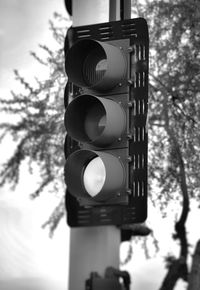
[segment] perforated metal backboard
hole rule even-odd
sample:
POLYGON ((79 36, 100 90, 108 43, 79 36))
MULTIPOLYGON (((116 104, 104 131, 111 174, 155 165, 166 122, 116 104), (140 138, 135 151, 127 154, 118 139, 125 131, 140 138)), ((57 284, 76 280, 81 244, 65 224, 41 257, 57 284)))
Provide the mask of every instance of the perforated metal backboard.
MULTIPOLYGON (((128 95, 129 114, 131 115, 129 126, 130 137, 129 142, 129 154, 132 158, 129 163, 129 201, 128 205, 99 205, 90 207, 80 206, 79 202, 68 192, 66 192, 66 198, 67 220, 68 224, 73 227, 104 225, 108 225, 112 224, 117 225, 142 222, 147 218, 147 165, 148 137, 146 124, 148 107, 148 62, 149 42, 147 25, 145 20, 141 18, 126 20, 72 28, 70 32, 69 46, 79 40, 89 38, 114 44, 116 40, 121 41, 129 53, 130 66, 128 69, 129 76, 127 86, 122 87, 122 93, 125 91, 128 95)), ((65 94, 65 102, 67 106, 69 96, 73 98, 83 93, 81 89, 69 82, 65 94)), ((68 137, 67 135, 65 145, 66 157, 82 145, 68 137)))

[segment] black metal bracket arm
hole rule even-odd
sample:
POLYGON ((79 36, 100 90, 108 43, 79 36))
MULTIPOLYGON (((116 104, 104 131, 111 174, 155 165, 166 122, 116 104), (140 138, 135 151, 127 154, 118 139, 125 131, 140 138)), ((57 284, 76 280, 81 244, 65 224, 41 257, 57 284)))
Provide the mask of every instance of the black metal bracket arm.
POLYGON ((86 290, 130 290, 130 283, 131 281, 129 273, 126 271, 122 271, 113 267, 107 267, 105 271, 105 273, 104 277, 102 277, 96 272, 91 272, 90 277, 90 278, 86 280, 85 289, 86 290), (124 284, 120 283, 119 278, 122 278, 124 284))
POLYGON ((123 289, 128 290, 130 289, 130 285, 131 281, 129 273, 126 271, 122 271, 118 269, 111 267, 107 267, 105 271, 105 278, 109 279, 114 278, 112 279, 117 279, 121 278, 123 279, 123 283, 125 288, 123 289))

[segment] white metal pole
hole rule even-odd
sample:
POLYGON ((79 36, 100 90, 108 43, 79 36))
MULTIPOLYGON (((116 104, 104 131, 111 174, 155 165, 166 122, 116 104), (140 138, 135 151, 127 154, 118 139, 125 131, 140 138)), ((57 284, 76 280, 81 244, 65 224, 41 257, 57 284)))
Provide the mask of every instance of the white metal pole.
POLYGON ((73 26, 79 26, 91 24, 95 24, 109 21, 109 0, 72 0, 73 10, 72 8, 73 14, 73 18, 72 16, 73 22, 73 26))
MULTIPOLYGON (((99 227, 91 227, 73 228, 70 230, 69 267, 69 273, 68 290, 85 290, 85 282, 90 276, 90 272, 97 272, 103 276, 107 266, 111 266, 115 268, 119 268, 119 257, 120 235, 120 231, 114 226, 101 226, 99 227)), ((109 21, 109 12, 110 0, 73 0, 73 26, 79 26, 100 23, 109 21)))
POLYGON ((120 20, 120 0, 109 0, 109 21, 115 21, 120 20))
POLYGON ((111 266, 119 269, 119 254, 120 236, 119 231, 116 227, 112 226, 101 226, 99 227, 91 227, 75 228, 71 229, 70 234, 70 241, 69 280, 69 286, 68 290, 85 290, 85 282, 90 276, 90 272, 98 272, 103 278, 106 267, 111 266))

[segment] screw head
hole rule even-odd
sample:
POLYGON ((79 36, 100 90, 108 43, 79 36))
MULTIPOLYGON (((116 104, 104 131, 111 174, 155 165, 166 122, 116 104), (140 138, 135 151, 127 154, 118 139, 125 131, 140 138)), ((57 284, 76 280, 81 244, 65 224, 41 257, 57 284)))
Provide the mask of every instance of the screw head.
POLYGON ((127 133, 127 138, 130 139, 134 138, 133 137, 133 136, 130 132, 128 135, 127 133))
POLYGON ((134 84, 133 83, 133 82, 130 78, 128 81, 129 86, 130 85, 134 84))
POLYGON ((131 156, 127 156, 126 159, 129 163, 130 162, 132 161, 132 157, 131 156))
POLYGON ((127 48, 127 50, 129 53, 134 52, 134 50, 133 46, 131 46, 127 48))
POLYGON ((127 189, 126 192, 129 196, 130 195, 132 194, 131 189, 127 189))

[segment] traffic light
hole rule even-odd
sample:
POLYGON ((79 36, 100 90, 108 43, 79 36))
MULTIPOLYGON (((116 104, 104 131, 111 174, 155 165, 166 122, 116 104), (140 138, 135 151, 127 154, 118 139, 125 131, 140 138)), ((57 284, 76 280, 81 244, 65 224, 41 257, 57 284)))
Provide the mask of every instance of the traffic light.
POLYGON ((132 19, 70 28, 66 37, 65 46, 65 67, 68 78, 68 83, 65 90, 65 114, 64 121, 67 133, 64 150, 66 159, 65 170, 67 221, 70 226, 84 226, 114 224, 119 225, 144 221, 147 216, 147 131, 146 124, 148 105, 148 55, 149 49, 148 30, 146 22, 143 18, 132 19))

